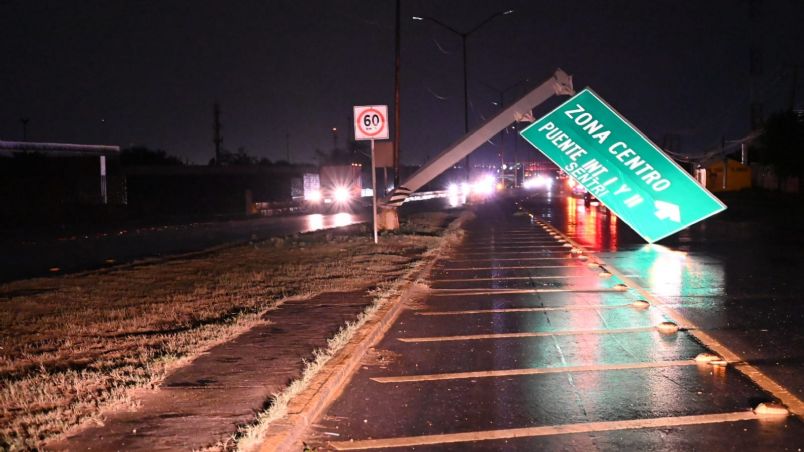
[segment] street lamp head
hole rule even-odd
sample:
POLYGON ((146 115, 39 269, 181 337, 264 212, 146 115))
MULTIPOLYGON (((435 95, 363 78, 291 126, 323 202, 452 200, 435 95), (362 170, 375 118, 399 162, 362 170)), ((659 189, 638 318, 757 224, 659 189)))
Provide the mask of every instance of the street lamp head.
POLYGON ((418 21, 422 21, 425 19, 422 17, 416 16, 412 16, 411 19, 414 20, 418 21))
POLYGON ((511 14, 515 12, 513 9, 508 9, 510 10, 507 10, 502 13, 503 15, 507 15, 511 14))

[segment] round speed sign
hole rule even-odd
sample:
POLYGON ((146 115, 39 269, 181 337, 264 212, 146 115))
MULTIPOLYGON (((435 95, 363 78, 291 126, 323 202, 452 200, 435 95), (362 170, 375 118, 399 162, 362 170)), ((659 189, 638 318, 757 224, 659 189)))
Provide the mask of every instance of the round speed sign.
POLYGON ((355 135, 355 140, 373 140, 388 139, 387 110, 387 106, 382 105, 380 106, 358 106, 354 107, 355 135))

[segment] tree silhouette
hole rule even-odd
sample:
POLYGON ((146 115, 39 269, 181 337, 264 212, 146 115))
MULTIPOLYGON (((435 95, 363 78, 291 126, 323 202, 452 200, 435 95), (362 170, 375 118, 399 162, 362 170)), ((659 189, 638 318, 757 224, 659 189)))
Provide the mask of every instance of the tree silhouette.
POLYGON ((334 148, 329 151, 323 151, 319 149, 314 150, 320 165, 349 165, 353 163, 359 163, 365 166, 370 165, 370 144, 366 141, 360 141, 348 140, 346 149, 334 148))
POLYGON ((798 176, 801 187, 804 171, 804 120, 793 111, 788 110, 771 115, 766 122, 762 132, 756 141, 754 147, 759 162, 772 167, 780 179, 798 176))
POLYGON ((120 161, 123 166, 179 166, 184 164, 179 158, 168 154, 163 150, 159 149, 153 150, 143 146, 135 146, 121 150, 120 161))

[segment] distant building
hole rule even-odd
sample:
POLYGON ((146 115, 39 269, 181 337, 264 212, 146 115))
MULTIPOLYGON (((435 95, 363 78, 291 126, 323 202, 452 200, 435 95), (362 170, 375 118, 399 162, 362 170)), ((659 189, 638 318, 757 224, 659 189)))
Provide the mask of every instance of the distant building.
POLYGON ((735 160, 729 159, 718 159, 705 162, 695 171, 696 180, 709 191, 714 192, 736 191, 752 187, 751 168, 735 160))
POLYGON ((76 212, 90 206, 102 206, 108 204, 125 204, 125 194, 123 178, 119 160, 120 150, 118 146, 108 146, 73 144, 0 141, 0 202, 3 207, 0 211, 0 223, 36 222, 61 218, 69 214, 82 215, 76 212))

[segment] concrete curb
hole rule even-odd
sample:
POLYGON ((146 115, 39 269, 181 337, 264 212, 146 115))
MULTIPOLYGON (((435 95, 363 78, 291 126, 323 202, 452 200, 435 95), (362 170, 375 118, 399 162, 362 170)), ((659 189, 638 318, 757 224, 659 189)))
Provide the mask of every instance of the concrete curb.
MULTIPOLYGON (((397 299, 388 301, 323 368, 313 379, 309 386, 290 402, 287 415, 282 419, 273 423, 264 434, 266 438, 258 449, 264 452, 302 450, 301 442, 308 429, 331 405, 349 382, 366 354, 384 335, 405 308, 407 302, 425 292, 416 285, 424 277, 429 274, 432 268, 450 244, 446 237, 438 247, 429 262, 409 276, 400 288, 401 295, 397 299)), ((459 230, 464 223, 472 218, 471 211, 466 211, 448 226, 445 234, 459 230)))

